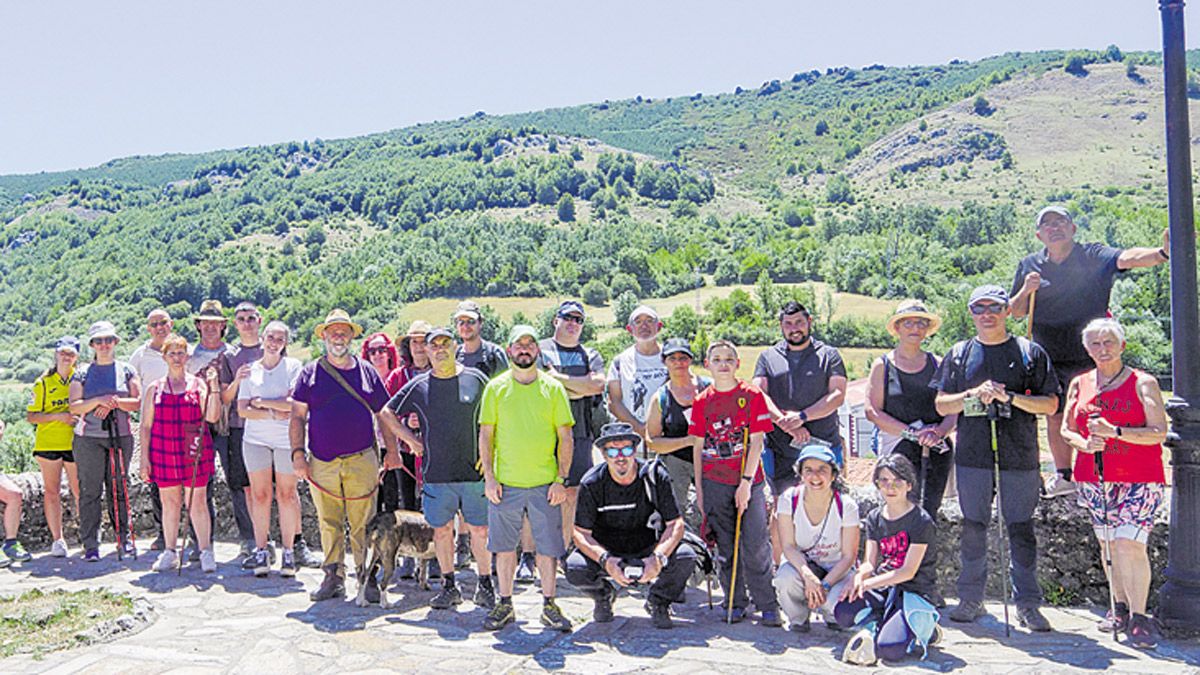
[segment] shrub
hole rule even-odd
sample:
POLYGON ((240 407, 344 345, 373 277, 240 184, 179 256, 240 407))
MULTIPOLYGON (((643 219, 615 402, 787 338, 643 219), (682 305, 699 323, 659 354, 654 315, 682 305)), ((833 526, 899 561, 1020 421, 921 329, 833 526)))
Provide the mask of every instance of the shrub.
POLYGON ((586 304, 593 305, 602 305, 607 303, 609 299, 609 289, 600 279, 594 278, 584 284, 581 290, 581 297, 586 304))

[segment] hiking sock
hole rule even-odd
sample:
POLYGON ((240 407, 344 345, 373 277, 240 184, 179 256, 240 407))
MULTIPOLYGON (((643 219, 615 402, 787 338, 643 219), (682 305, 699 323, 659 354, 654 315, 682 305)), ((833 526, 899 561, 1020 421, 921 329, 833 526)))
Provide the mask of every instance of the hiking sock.
POLYGON ((444 586, 451 587, 455 587, 455 573, 452 571, 443 574, 443 582, 444 586))
POLYGON ((499 600, 499 604, 512 604, 512 595, 508 596, 501 596, 499 600))
POLYGON ((548 606, 554 603, 555 597, 553 596, 549 596, 543 595, 543 602, 544 606, 548 606))
POLYGON ((1063 468, 1057 470, 1059 475, 1066 481, 1071 481, 1073 473, 1072 468, 1063 468))
POLYGON ((4 541, 4 545, 5 547, 9 547, 15 544, 17 539, 13 538, 6 538, 4 541))

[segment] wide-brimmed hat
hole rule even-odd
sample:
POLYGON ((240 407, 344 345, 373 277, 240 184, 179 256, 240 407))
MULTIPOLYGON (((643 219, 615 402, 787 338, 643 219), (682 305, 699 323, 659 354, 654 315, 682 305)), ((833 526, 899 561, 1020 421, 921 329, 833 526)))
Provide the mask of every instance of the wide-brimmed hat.
POLYGON ((114 326, 110 321, 97 321, 90 326, 87 333, 89 343, 97 338, 112 337, 119 339, 114 326))
POLYGON ((416 320, 411 323, 403 338, 408 338, 421 336, 425 336, 433 330, 433 326, 428 321, 422 320, 416 320))
POLYGON ((908 299, 900 302, 892 316, 888 320, 886 327, 889 333, 895 337, 899 337, 898 323, 909 318, 922 318, 929 321, 928 335, 935 334, 942 322, 940 317, 930 311, 922 301, 913 299, 908 299))
POLYGON ((319 339, 323 339, 324 333, 327 328, 331 326, 340 324, 349 326, 353 332, 353 337, 356 338, 362 335, 363 331, 362 327, 358 324, 351 321, 348 313, 344 310, 339 308, 335 308, 327 314, 325 321, 316 325, 314 329, 314 335, 319 339))
POLYGON ((228 319, 223 313, 223 307, 221 301, 214 299, 210 299, 202 302, 198 313, 192 317, 195 322, 206 321, 219 321, 224 323, 228 323, 228 319))
POLYGON ((603 425, 599 435, 594 442, 595 447, 599 448, 603 448, 607 443, 624 440, 632 441, 636 445, 642 441, 642 437, 636 433, 631 425, 621 422, 616 422, 603 425))

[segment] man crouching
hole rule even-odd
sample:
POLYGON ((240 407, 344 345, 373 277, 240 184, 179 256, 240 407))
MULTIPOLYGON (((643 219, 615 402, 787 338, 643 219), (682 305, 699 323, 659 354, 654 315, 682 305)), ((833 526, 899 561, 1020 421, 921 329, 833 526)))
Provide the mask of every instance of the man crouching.
POLYGON ((581 481, 574 527, 574 541, 577 548, 567 559, 566 578, 572 585, 595 600, 594 620, 601 623, 613 621, 613 603, 618 591, 613 582, 622 586, 650 584, 646 608, 656 629, 671 628, 670 603, 681 596, 696 563, 697 553, 686 544, 680 545, 685 527, 671 487, 669 472, 659 461, 644 462, 634 457, 640 438, 629 424, 613 423, 604 426, 594 445, 602 451, 606 464, 592 467, 581 481))

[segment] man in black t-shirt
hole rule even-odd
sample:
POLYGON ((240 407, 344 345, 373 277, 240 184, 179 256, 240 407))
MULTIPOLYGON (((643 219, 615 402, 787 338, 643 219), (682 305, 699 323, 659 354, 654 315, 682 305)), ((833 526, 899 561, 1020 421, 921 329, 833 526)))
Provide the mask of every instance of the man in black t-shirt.
POLYGON ((963 516, 960 555, 962 566, 957 586, 961 603, 949 614, 954 621, 970 622, 986 614, 982 603, 987 573, 987 527, 991 519, 995 462, 999 462, 1002 515, 1008 532, 1014 599, 1022 625, 1038 632, 1051 630, 1038 608, 1043 600, 1036 576, 1036 543, 1032 515, 1037 503, 1040 481, 1035 415, 1053 413, 1060 389, 1046 352, 1037 344, 1008 334, 1009 297, 1000 286, 987 285, 974 289, 968 304, 978 335, 953 346, 930 381, 930 387, 938 391, 935 404, 940 415, 959 414, 958 445, 955 456, 958 497, 963 516), (996 428, 997 452, 992 451, 992 423, 996 428), (995 421, 978 413, 989 408, 995 421))
POLYGON ((478 304, 473 301, 466 300, 459 303, 453 317, 457 331, 462 343, 458 346, 456 356, 459 363, 480 370, 490 379, 509 367, 505 350, 498 345, 482 338, 483 316, 478 304))
POLYGON ((422 460, 423 495, 422 509, 427 521, 434 530, 434 546, 443 578, 442 590, 430 601, 434 609, 448 609, 462 602, 462 596, 456 585, 454 561, 454 522, 456 513, 461 512, 469 530, 478 573, 474 604, 491 609, 496 601, 491 580, 491 556, 487 549, 488 503, 484 493, 484 482, 478 466, 478 419, 482 392, 489 379, 481 371, 456 363, 454 338, 447 328, 435 328, 426 335, 426 350, 430 357, 431 369, 406 383, 391 399, 381 415, 395 418, 400 437, 422 460), (419 437, 397 420, 412 414, 418 415, 422 432, 419 437))
POLYGON ((627 423, 613 423, 603 426, 595 446, 604 453, 605 464, 593 467, 581 481, 574 525, 574 539, 577 549, 567 558, 567 581, 595 600, 594 619, 601 623, 613 620, 612 605, 617 585, 650 584, 647 609, 656 628, 672 628, 669 606, 683 591, 696 563, 696 552, 681 542, 684 534, 684 522, 675 500, 667 470, 660 462, 642 462, 634 456, 641 439, 627 423))
MULTIPOLYGON (((1012 284, 1012 315, 1020 319, 1029 313, 1033 296, 1032 338, 1049 354, 1063 393, 1075 376, 1095 366, 1082 346, 1082 329, 1090 320, 1108 315, 1110 295, 1116 275, 1128 269, 1156 266, 1168 260, 1169 231, 1164 231, 1162 248, 1141 247, 1121 250, 1098 242, 1077 244, 1074 239, 1076 228, 1068 211, 1060 206, 1048 206, 1036 216, 1036 238, 1044 244, 1043 250, 1025 257, 1019 264, 1012 284)), ((1046 485, 1046 497, 1074 494, 1074 484, 1071 480, 1072 450, 1061 435, 1063 396, 1056 412, 1047 417, 1047 437, 1057 472, 1046 485)))

